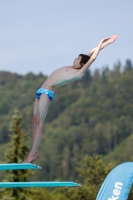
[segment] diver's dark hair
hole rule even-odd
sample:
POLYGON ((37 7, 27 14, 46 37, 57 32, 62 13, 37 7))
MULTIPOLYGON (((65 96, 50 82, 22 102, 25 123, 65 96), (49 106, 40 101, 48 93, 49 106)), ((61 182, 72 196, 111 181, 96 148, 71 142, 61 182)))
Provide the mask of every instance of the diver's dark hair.
POLYGON ((80 54, 78 55, 82 57, 81 60, 80 64, 86 64, 90 58, 90 56, 84 54, 80 54))

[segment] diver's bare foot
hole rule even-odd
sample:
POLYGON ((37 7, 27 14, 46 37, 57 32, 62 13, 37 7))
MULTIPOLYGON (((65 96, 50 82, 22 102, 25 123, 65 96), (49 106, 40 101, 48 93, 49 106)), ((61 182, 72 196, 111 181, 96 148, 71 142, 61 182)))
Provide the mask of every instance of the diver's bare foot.
POLYGON ((28 157, 22 162, 25 163, 31 163, 38 158, 39 154, 38 156, 38 153, 34 153, 36 154, 28 155, 28 157))

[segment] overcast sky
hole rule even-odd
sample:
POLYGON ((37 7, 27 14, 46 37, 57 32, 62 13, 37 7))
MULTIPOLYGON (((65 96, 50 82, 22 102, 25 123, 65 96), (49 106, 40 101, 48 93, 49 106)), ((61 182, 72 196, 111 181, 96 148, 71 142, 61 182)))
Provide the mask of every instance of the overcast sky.
POLYGON ((124 64, 127 58, 133 61, 133 0, 18 0, 2 0, 0 3, 0 71, 6 71, 15 72, 19 74, 24 74, 31 72, 37 74, 41 72, 46 75, 48 75, 54 70, 60 67, 73 64, 74 59, 78 56, 79 53, 86 53, 91 49, 96 46, 102 38, 117 34, 119 36, 118 40, 101 51, 96 61, 92 64, 91 69, 99 68, 100 69, 107 65, 111 68, 119 60, 124 64))

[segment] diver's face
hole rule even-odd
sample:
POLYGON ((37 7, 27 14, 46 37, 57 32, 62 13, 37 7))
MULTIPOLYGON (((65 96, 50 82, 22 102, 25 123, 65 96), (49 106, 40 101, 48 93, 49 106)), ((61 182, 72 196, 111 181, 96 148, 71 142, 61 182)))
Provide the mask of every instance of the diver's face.
POLYGON ((82 65, 80 64, 82 57, 81 56, 77 56, 79 57, 75 58, 73 65, 74 65, 74 68, 78 69, 82 68, 82 65))

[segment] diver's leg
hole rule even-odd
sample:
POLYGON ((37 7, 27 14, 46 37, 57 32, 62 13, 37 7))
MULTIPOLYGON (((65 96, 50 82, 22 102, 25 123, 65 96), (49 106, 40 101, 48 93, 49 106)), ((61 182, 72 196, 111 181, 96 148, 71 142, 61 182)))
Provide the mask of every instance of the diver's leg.
POLYGON ((32 124, 33 130, 33 141, 32 148, 29 154, 25 160, 23 161, 26 162, 31 162, 37 158, 38 156, 37 150, 41 140, 43 128, 44 121, 46 116, 47 112, 50 102, 49 98, 48 96, 43 94, 43 95, 40 96, 40 100, 36 99, 35 101, 34 108, 32 124))
POLYGON ((31 151, 32 153, 36 153, 41 139, 43 128, 44 121, 46 116, 47 112, 50 102, 49 98, 46 94, 42 94, 39 101, 38 102, 37 111, 37 115, 34 115, 33 118, 32 122, 33 130, 33 143, 31 151))

